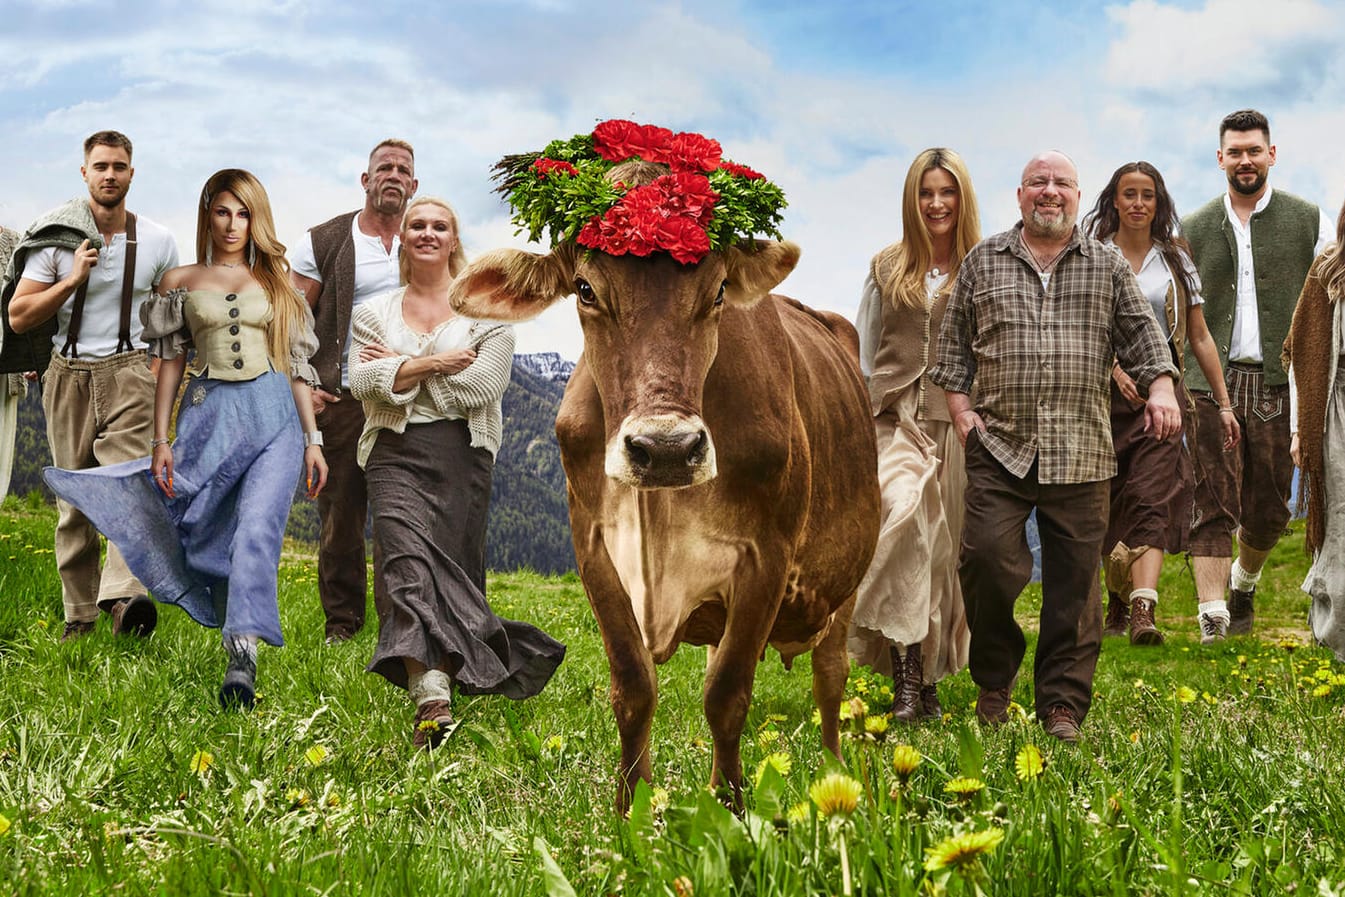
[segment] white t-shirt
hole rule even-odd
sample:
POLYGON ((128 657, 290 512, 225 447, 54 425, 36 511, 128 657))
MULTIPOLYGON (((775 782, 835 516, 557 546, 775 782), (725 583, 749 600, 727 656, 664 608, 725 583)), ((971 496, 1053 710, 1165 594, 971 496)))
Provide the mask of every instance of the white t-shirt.
MULTIPOLYGON (((355 256, 355 279, 352 309, 368 300, 396 289, 400 284, 399 258, 400 242, 398 235, 393 237, 391 250, 386 249, 380 237, 364 234, 358 227, 360 214, 352 219, 351 227, 355 256)), ((310 232, 306 232, 292 253, 291 268, 298 274, 321 283, 322 277, 317 265, 310 232)), ((343 388, 349 388, 349 374, 348 357, 352 335, 347 331, 341 353, 341 379, 343 388)))
MULTIPOLYGON (((1226 215, 1238 245, 1236 293, 1236 307, 1228 360, 1258 365, 1263 362, 1260 337, 1256 285, 1250 227, 1244 226, 1233 209, 1229 195, 1225 191, 1224 200, 1226 215)), ((1313 251, 1316 258, 1335 237, 1334 225, 1319 208, 1319 235, 1313 251)), ((1262 212, 1270 202, 1273 191, 1268 187, 1251 214, 1262 212)))
MULTIPOLYGON (((76 346, 80 360, 93 360, 111 357, 117 352, 126 245, 125 233, 113 234, 111 244, 100 249, 97 264, 90 270, 87 293, 76 346)), ((142 348, 141 335, 140 306, 167 271, 178 266, 178 253, 174 238, 167 229, 144 217, 136 215, 137 247, 129 330, 133 347, 142 348)), ((67 278, 73 269, 73 251, 55 247, 45 247, 27 255, 22 278, 48 285, 67 278)), ((74 305, 73 294, 57 311, 58 329, 52 341, 58 353, 65 345, 74 305)))
MULTIPOLYGON (((1165 339, 1171 340, 1172 335, 1167 322, 1167 295, 1169 287, 1176 288, 1175 276, 1157 245, 1152 245, 1142 263, 1140 271, 1135 274, 1141 291, 1149 303, 1165 339)), ((1204 304, 1199 293, 1200 284, 1199 276, 1189 256, 1182 254, 1185 269, 1195 287, 1188 303, 1188 307, 1204 304)), ((1110 237, 1103 242, 1119 254, 1123 254, 1110 237)))

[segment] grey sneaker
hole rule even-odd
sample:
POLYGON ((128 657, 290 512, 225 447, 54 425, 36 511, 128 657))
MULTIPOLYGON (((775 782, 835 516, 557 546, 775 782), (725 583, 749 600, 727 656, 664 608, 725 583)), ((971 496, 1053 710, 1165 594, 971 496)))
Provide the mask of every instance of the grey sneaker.
POLYGON ((1229 619, 1227 615, 1201 612, 1198 616, 1201 633, 1201 645, 1207 645, 1223 641, 1228 633, 1229 619))

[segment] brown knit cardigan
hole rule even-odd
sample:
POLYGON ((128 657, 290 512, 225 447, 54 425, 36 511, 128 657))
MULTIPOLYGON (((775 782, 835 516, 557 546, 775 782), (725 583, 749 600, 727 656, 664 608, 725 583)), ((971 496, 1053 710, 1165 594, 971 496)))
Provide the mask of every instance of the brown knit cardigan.
POLYGON ((1330 295, 1318 272, 1325 258, 1325 253, 1314 261, 1296 305, 1288 336, 1284 342, 1282 361, 1286 368, 1292 361, 1295 384, 1298 396, 1298 436, 1302 462, 1299 501, 1300 511, 1305 495, 1307 500, 1307 527, 1305 535, 1305 547, 1310 556, 1322 546, 1325 534, 1325 486, 1323 456, 1332 346, 1333 305, 1340 297, 1330 295))

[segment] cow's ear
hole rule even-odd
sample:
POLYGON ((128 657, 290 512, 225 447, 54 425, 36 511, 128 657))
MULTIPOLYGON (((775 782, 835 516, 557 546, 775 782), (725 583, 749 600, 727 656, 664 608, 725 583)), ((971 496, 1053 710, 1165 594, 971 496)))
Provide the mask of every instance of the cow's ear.
POLYGON ((725 292, 726 301, 736 305, 749 305, 759 300, 782 282, 795 267, 800 257, 800 248, 792 242, 756 241, 748 247, 734 246, 724 251, 723 256, 725 263, 728 283, 725 292))
POLYGON ((495 250, 484 254, 470 264, 455 278, 449 293, 450 302, 455 311, 468 317, 518 322, 533 319, 557 300, 573 292, 574 251, 566 243, 545 256, 512 249, 495 250))

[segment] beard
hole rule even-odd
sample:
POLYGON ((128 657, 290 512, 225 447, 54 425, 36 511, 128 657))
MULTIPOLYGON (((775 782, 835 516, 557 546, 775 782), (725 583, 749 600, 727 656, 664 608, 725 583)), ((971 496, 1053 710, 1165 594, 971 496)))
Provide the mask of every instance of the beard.
POLYGON ((102 207, 108 209, 115 209, 123 203, 129 190, 129 184, 119 189, 114 195, 105 194, 101 189, 90 189, 90 195, 93 202, 102 207))
POLYGON ((1072 216, 1067 215, 1062 206, 1060 218, 1047 219, 1034 207, 1024 224, 1025 228, 1030 235, 1047 239, 1059 239, 1070 233, 1074 225, 1074 220, 1072 216))
POLYGON ((1228 181, 1233 190, 1244 196, 1251 196, 1260 192, 1267 182, 1267 172, 1255 171, 1256 176, 1250 184, 1244 183, 1239 180, 1239 172, 1234 172, 1228 175, 1228 181))

